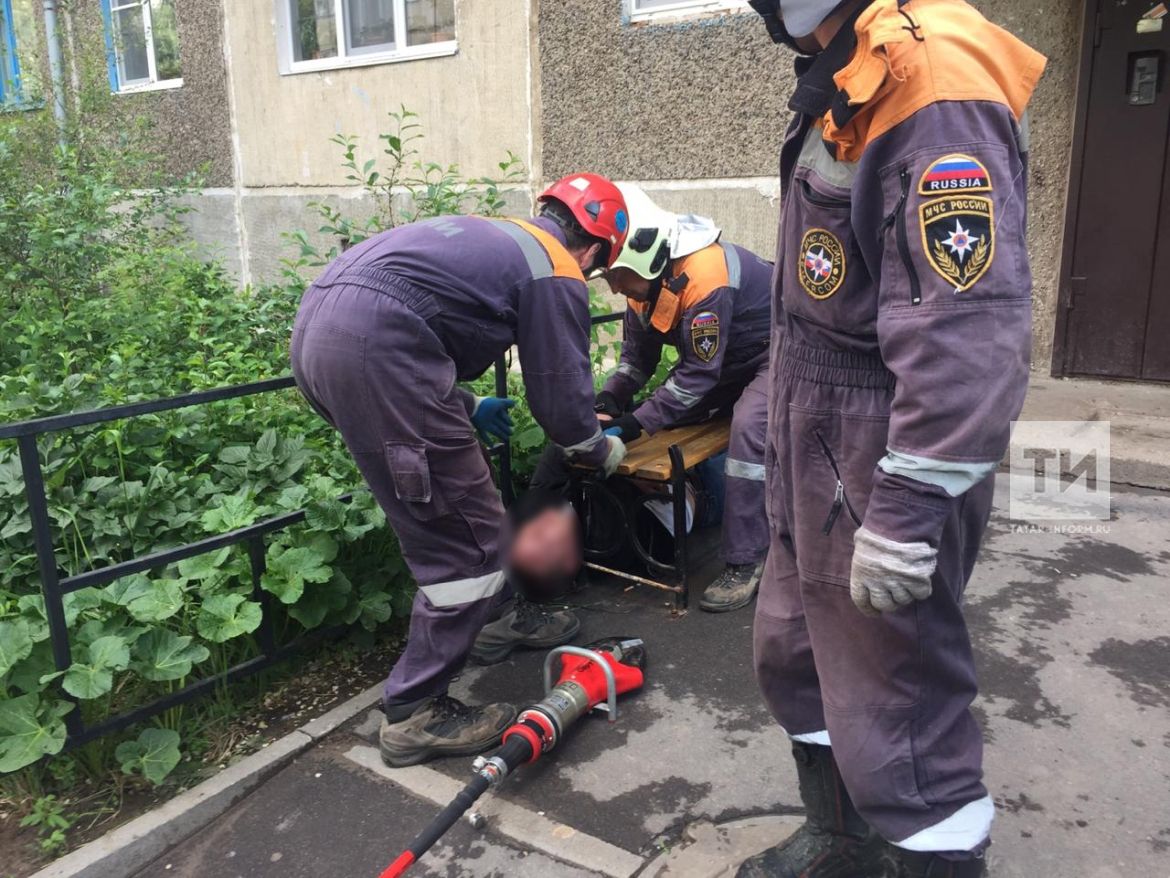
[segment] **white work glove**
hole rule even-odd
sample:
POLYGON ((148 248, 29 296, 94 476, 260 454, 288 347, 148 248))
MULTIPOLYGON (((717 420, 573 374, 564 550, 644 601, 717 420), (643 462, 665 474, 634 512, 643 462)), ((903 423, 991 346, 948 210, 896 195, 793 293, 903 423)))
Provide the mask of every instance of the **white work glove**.
POLYGON ((868 616, 878 616, 882 613, 893 611, 930 597, 932 590, 931 577, 937 567, 937 550, 925 542, 902 543, 891 540, 869 531, 863 526, 855 532, 850 585, 852 600, 861 612, 868 616))
POLYGON ((606 439, 608 443, 608 454, 602 466, 605 477, 608 478, 614 474, 626 456, 627 452, 626 445, 621 439, 616 436, 606 435, 606 439))

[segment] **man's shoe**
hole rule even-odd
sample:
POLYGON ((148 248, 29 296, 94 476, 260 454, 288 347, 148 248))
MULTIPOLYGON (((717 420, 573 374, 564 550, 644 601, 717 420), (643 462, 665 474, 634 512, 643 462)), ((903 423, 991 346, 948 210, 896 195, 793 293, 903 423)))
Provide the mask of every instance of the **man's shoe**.
POLYGON ((392 768, 418 764, 438 757, 477 754, 499 743, 502 734, 515 718, 517 711, 511 704, 495 703, 472 708, 445 694, 425 700, 408 718, 393 723, 383 719, 379 735, 379 748, 383 761, 392 768))
POLYGON ((724 613, 740 609, 750 604, 756 593, 762 576, 763 562, 756 564, 728 565, 715 581, 710 584, 705 591, 700 602, 700 608, 705 611, 715 613, 724 613))
POLYGON ((580 630, 580 620, 570 611, 549 611, 517 595, 512 605, 499 619, 485 626, 478 635, 470 654, 471 661, 480 665, 489 665, 504 661, 516 647, 531 649, 542 649, 556 647, 569 642, 580 630))
POLYGON ((829 747, 793 742, 793 753, 797 766, 800 794, 806 809, 806 822, 782 844, 746 861, 736 874, 736 878, 885 878, 883 855, 886 844, 868 825, 855 809, 845 788, 829 747))
POLYGON ((915 852, 899 848, 893 845, 887 845, 885 853, 885 871, 881 873, 882 878, 981 878, 986 874, 985 870, 986 862, 982 855, 976 858, 964 860, 947 860, 935 853, 915 852))

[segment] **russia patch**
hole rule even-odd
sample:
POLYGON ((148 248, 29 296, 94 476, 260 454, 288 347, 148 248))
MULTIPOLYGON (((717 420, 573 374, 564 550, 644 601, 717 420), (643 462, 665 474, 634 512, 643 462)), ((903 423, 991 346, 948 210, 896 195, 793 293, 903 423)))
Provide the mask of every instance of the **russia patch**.
POLYGON ((692 346, 695 353, 703 362, 711 362, 718 353, 720 343, 719 332, 719 318, 715 313, 706 311, 699 314, 692 320, 691 325, 692 346))
POLYGON ((993 190, 991 177, 985 166, 975 158, 962 154, 952 154, 938 160, 928 167, 921 180, 919 192, 923 195, 940 195, 959 191, 972 193, 977 192, 988 192, 993 190))

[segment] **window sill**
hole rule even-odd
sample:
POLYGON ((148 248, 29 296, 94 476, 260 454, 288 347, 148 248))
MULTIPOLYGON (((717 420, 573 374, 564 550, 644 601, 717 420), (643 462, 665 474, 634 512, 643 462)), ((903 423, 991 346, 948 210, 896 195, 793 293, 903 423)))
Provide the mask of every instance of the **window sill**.
POLYGON ((7 101, 0 101, 0 114, 30 112, 40 110, 45 107, 45 101, 38 99, 16 99, 7 101))
POLYGON ((716 16, 731 13, 748 13, 752 9, 742 0, 712 0, 701 4, 686 3, 640 12, 629 12, 626 18, 626 23, 631 25, 664 24, 691 19, 716 16))
POLYGON ((347 69, 450 56, 457 54, 457 41, 446 41, 439 43, 427 44, 401 51, 355 55, 343 58, 331 58, 309 61, 293 62, 280 71, 280 75, 289 75, 347 69))
POLYGON ((182 87, 184 83, 183 78, 176 79, 123 87, 111 93, 118 95, 128 95, 149 92, 172 90, 182 87))

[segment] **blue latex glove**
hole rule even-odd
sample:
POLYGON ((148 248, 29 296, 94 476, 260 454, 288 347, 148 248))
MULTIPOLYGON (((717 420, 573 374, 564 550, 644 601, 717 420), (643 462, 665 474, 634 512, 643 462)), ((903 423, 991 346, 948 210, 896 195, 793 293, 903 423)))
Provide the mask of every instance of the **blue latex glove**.
POLYGON ((476 405, 471 416, 471 421, 482 439, 487 443, 489 436, 493 436, 502 441, 507 441, 513 431, 513 422, 508 410, 516 405, 516 400, 511 398, 492 397, 477 398, 476 405))

